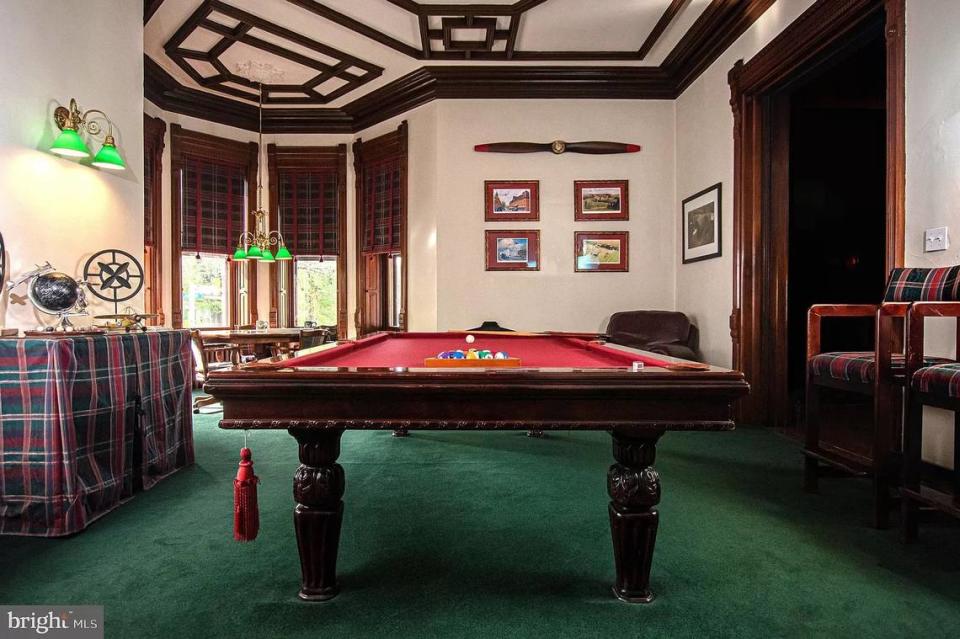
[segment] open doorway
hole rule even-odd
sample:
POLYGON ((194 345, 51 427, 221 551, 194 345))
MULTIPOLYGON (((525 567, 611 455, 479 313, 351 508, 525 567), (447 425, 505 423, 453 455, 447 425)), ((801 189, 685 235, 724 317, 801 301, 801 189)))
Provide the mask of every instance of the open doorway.
MULTIPOLYGON (((788 91, 789 119, 789 159, 788 166, 789 202, 787 238, 787 390, 790 410, 784 427, 795 428, 802 424, 805 386, 806 314, 811 305, 821 303, 875 303, 882 297, 885 278, 886 222, 885 201, 886 141, 886 55, 882 22, 875 20, 859 34, 860 47, 846 52, 788 91)), ((824 335, 824 350, 873 350, 873 323, 869 317, 832 323, 824 335)))
MULTIPOLYGON (((738 421, 784 428, 798 424, 796 405, 802 405, 806 311, 812 303, 879 301, 888 270, 903 263, 904 229, 904 0, 860 0, 853 4, 819 0, 749 61, 736 63, 729 75, 734 123, 734 299, 730 321, 734 367, 744 372, 752 393, 737 406, 738 421)), ((871 325, 841 327, 847 334, 833 332, 840 344, 826 342, 824 348, 870 349, 871 325)))

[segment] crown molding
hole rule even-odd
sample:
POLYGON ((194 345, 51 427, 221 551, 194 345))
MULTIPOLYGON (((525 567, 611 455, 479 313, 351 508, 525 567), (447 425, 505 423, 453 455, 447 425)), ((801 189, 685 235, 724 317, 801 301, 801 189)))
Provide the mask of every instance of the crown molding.
MULTIPOLYGON (((775 0, 713 0, 660 66, 425 66, 366 94, 339 108, 266 108, 263 114, 263 131, 269 133, 354 133, 438 99, 675 99, 771 6, 775 0)), ((144 55, 144 96, 161 109, 253 131, 258 130, 257 106, 182 85, 150 57, 144 55)))

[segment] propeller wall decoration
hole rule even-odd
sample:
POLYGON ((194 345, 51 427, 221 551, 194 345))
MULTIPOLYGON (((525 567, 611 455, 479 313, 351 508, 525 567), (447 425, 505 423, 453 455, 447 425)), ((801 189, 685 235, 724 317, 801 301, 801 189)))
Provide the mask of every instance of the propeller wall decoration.
POLYGON ((549 143, 513 142, 501 142, 475 145, 474 150, 478 152, 511 153, 520 153, 551 152, 558 155, 566 152, 588 154, 615 154, 640 152, 641 145, 623 143, 600 141, 566 142, 557 140, 549 143))

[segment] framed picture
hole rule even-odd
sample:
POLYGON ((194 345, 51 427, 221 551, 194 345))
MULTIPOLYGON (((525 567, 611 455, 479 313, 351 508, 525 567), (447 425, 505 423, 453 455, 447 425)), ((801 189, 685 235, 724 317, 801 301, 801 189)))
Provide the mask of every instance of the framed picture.
POLYGON ((485 181, 485 221, 539 221, 539 180, 530 181, 485 181))
POLYGON ((540 261, 539 230, 485 230, 485 253, 486 271, 506 270, 511 271, 534 271, 539 270, 540 261))
POLYGON ((629 232, 575 232, 575 272, 625 272, 629 270, 629 232))
POLYGON ((614 180, 610 181, 574 181, 575 199, 575 221, 629 220, 629 203, 628 180, 614 180))
POLYGON ((722 185, 718 183, 682 201, 682 263, 685 264, 721 256, 721 193, 722 185))

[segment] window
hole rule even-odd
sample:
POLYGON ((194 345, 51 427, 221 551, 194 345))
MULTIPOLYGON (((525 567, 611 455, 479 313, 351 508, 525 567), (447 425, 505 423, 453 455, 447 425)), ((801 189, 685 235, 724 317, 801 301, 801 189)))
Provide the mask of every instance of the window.
POLYGON ((400 330, 403 325, 403 308, 402 303, 403 297, 402 256, 399 253, 395 254, 390 254, 387 259, 388 290, 387 309, 388 327, 400 330))
POLYGON ((181 258, 183 326, 188 328, 211 327, 222 327, 228 324, 229 297, 228 290, 228 266, 226 257, 221 255, 199 254, 184 254, 181 258))
POLYGON ((357 289, 358 297, 357 330, 360 335, 382 330, 407 330, 406 291, 406 263, 405 259, 407 215, 407 125, 404 121, 396 131, 368 141, 357 140, 354 144, 354 159, 356 176, 358 283, 357 289))
POLYGON ((243 143, 185 130, 175 124, 170 127, 171 151, 171 185, 173 217, 172 250, 172 325, 176 328, 184 326, 233 326, 253 323, 257 320, 256 297, 256 264, 230 261, 240 234, 250 223, 249 186, 255 179, 257 167, 257 144, 243 143))
POLYGON ((331 147, 284 147, 271 144, 268 148, 271 192, 271 227, 280 231, 286 245, 294 256, 294 262, 276 264, 271 291, 271 324, 278 326, 301 326, 308 321, 327 326, 336 326, 339 337, 346 336, 346 268, 342 258, 346 253, 346 216, 345 201, 346 165, 346 145, 331 147))
POLYGON ((335 256, 322 258, 297 258, 293 264, 295 271, 294 278, 295 326, 303 326, 308 320, 322 326, 336 326, 338 317, 337 260, 335 256))

